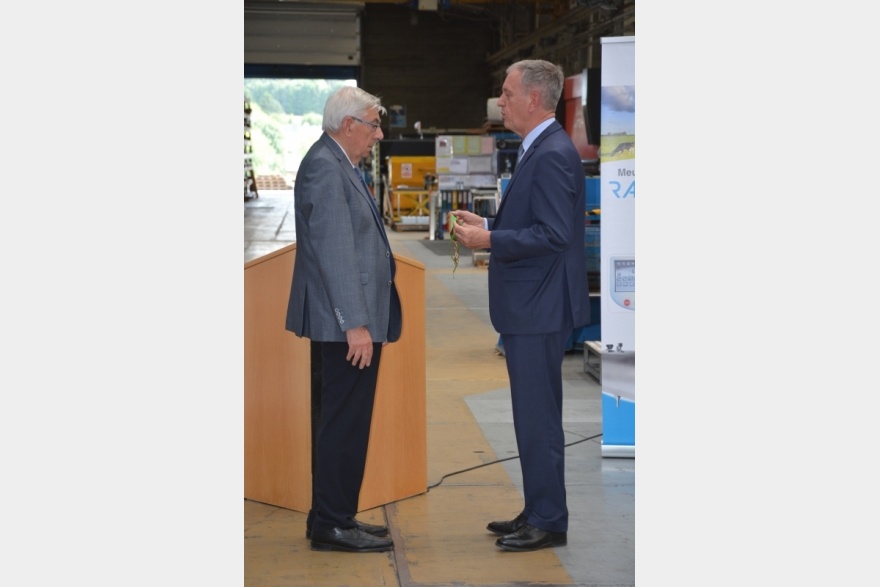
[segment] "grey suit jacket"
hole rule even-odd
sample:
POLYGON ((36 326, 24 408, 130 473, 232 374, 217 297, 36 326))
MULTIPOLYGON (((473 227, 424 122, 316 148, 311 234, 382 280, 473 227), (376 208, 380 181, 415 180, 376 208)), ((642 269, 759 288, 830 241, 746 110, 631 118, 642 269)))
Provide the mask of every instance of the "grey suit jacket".
POLYGON ((400 302, 394 280, 396 267, 382 221, 369 193, 344 152, 330 136, 325 133, 314 144, 303 159, 295 180, 294 199, 296 238, 296 255, 286 319, 286 329, 314 341, 346 342, 345 330, 365 325, 374 342, 396 341, 400 335, 402 320, 400 302))

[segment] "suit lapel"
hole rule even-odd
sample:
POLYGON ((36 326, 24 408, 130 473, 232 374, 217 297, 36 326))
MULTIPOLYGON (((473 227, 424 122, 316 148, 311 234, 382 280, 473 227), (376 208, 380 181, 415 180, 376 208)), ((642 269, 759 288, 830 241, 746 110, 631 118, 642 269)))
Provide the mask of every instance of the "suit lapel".
POLYGON ((383 234, 384 236, 384 226, 377 207, 371 193, 369 191, 359 171, 349 165, 350 173, 349 171, 350 180, 355 184, 356 188, 363 198, 364 197, 375 219, 382 229, 383 234))
MULTIPOLYGON (((379 214, 378 209, 359 171, 352 166, 347 156, 338 144, 328 135, 324 133, 321 138, 330 150, 337 158, 340 165, 349 179, 354 185, 357 192, 365 200, 371 211, 382 238, 386 245, 390 251, 390 246, 382 219, 379 214)), ((395 263, 393 257, 391 258, 392 268, 392 274, 394 274, 395 263)))
MULTIPOLYGON (((542 142, 552 133, 562 129, 561 124, 555 121, 536 137, 517 165, 504 194, 505 196, 511 192, 516 179, 524 165, 531 159, 533 154, 540 148, 542 142)), ((501 202, 496 213, 495 222, 497 222, 507 201, 507 197, 502 197, 501 202)))
POLYGON ((339 163, 359 194, 364 198, 381 230, 385 239, 384 223, 381 218, 374 200, 360 174, 350 162, 347 155, 343 152, 340 146, 328 135, 324 133, 321 138, 327 146, 335 155, 339 163))

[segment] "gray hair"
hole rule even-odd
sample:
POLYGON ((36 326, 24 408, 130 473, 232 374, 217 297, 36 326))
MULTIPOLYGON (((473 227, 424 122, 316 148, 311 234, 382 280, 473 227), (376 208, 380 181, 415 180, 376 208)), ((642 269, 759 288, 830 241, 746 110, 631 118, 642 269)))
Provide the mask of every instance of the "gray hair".
POLYGON ((369 110, 376 109, 381 116, 386 113, 385 107, 381 105, 381 99, 357 87, 351 86, 343 86, 329 97, 325 105, 323 113, 322 130, 330 132, 336 132, 340 129, 343 120, 346 116, 361 117, 369 110))
POLYGON ((507 75, 517 70, 522 73, 521 82, 524 87, 540 91, 543 109, 555 111, 563 90, 564 80, 564 75, 561 67, 544 60, 523 60, 510 65, 506 71, 507 75))

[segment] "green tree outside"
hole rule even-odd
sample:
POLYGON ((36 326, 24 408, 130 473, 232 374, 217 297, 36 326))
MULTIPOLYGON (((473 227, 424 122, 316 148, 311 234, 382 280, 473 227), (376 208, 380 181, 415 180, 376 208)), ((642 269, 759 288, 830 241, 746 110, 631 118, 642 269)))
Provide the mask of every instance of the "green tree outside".
POLYGON ((273 79, 249 78, 244 80, 244 94, 251 104, 251 132, 255 175, 281 175, 293 179, 303 156, 320 134, 324 104, 331 93, 340 87, 353 84, 354 80, 273 79))

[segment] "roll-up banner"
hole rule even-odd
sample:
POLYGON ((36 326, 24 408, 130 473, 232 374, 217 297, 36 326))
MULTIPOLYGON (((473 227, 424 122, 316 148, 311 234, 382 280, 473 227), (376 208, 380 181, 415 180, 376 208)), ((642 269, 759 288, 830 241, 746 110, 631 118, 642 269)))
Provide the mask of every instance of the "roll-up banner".
POLYGON ((600 194, 601 210, 600 232, 601 326, 601 375, 603 430, 602 457, 635 457, 635 241, 635 63, 634 36, 602 38, 600 145, 599 151, 601 184, 600 194))

